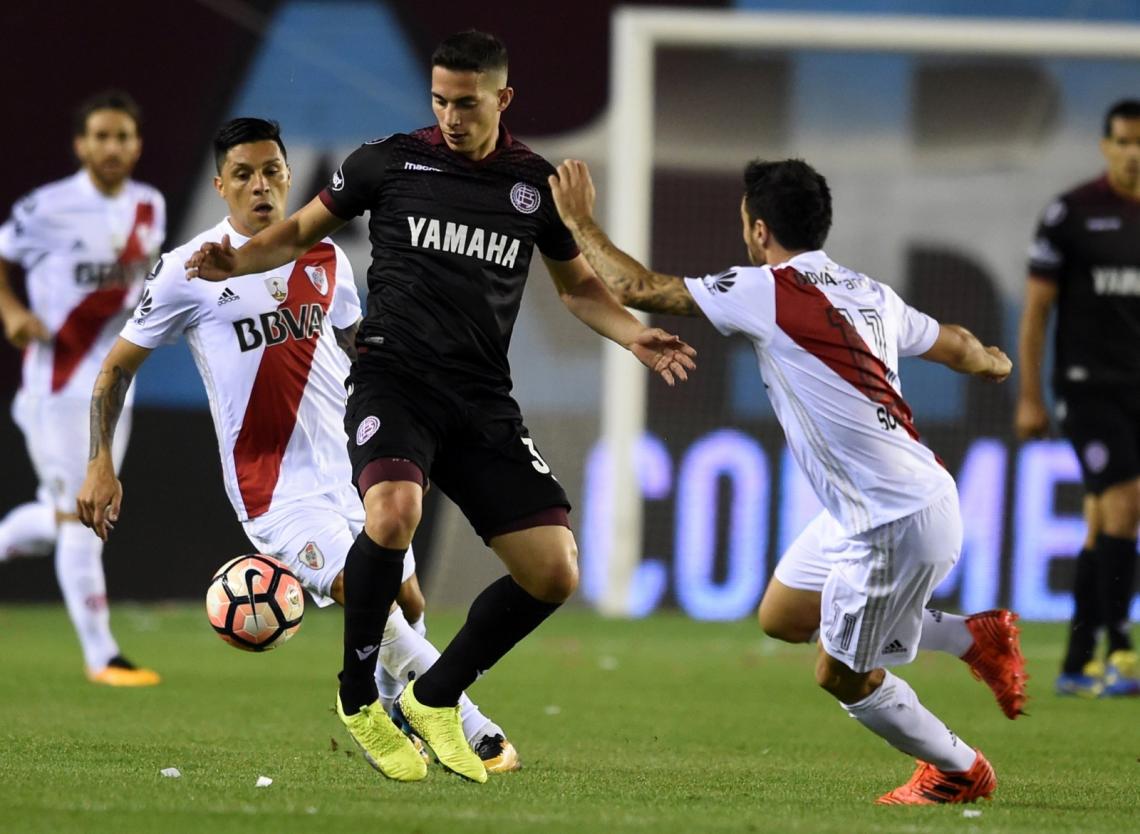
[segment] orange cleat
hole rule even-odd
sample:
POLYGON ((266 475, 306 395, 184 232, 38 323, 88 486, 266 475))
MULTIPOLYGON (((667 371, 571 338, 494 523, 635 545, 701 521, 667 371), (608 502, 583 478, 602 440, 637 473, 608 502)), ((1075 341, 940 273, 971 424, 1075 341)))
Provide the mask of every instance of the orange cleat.
POLYGON ((1028 676, 1025 671, 1025 662, 1020 650, 1019 631, 1015 624, 1019 615, 1007 610, 993 610, 971 615, 964 620, 974 639, 974 644, 961 658, 969 667, 974 677, 984 682, 992 690, 999 705, 1006 717, 1012 720, 1025 713, 1023 708, 1027 700, 1025 686, 1028 676))
POLYGON ((161 677, 153 670, 137 667, 121 656, 116 656, 100 671, 87 670, 87 677, 90 682, 103 685, 118 687, 138 687, 153 686, 161 683, 161 677))
POLYGON ((929 763, 919 760, 917 769, 907 783, 878 798, 875 804, 886 805, 927 805, 953 803, 969 803, 991 796, 996 787, 996 776, 991 766, 979 749, 970 770, 962 772, 945 772, 929 763))

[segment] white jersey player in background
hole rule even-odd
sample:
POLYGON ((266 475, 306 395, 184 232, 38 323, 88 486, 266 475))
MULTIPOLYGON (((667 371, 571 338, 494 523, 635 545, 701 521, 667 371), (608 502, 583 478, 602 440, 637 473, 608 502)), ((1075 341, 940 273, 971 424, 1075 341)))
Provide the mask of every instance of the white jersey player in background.
MULTIPOLYGON (((139 108, 127 94, 109 90, 86 101, 75 114, 74 149, 82 167, 70 177, 39 187, 15 204, 10 219, 0 227, 0 311, 6 339, 23 352, 22 381, 13 404, 13 418, 24 434, 29 454, 39 481, 36 500, 16 507, 0 521, 0 562, 16 555, 55 555, 56 572, 69 615, 80 640, 88 679, 112 686, 144 686, 160 683, 158 674, 127 662, 111 632, 102 559, 103 543, 77 520, 75 500, 85 474, 90 391, 101 362, 139 298, 144 277, 165 235, 165 200, 155 188, 129 179, 141 153, 139 108), (25 269, 28 307, 13 294, 8 278, 15 264, 25 269)), ((123 411, 124 429, 113 451, 118 466, 128 442, 133 391, 126 390, 123 411)))
POLYGON ((752 340, 767 390, 791 451, 825 508, 781 559, 761 605, 760 621, 768 635, 792 642, 820 641, 816 681, 839 701, 851 716, 895 747, 920 761, 909 782, 879 798, 881 804, 928 804, 971 801, 991 794, 997 783, 987 758, 956 736, 920 703, 908 684, 884 668, 909 662, 919 649, 946 651, 962 658, 991 688, 1007 717, 1017 717, 1024 703, 1024 667, 1012 612, 991 610, 968 618, 924 609, 933 591, 957 561, 963 538, 955 482, 932 452, 918 440, 897 372, 899 356, 916 356, 997 382, 1010 375, 1011 361, 996 347, 985 347, 963 327, 942 324, 906 305, 890 288, 835 263, 821 249, 831 223, 831 196, 824 178, 802 161, 752 162, 745 171, 745 195, 741 204, 743 234, 752 266, 684 281, 652 272, 616 248, 592 219, 594 190, 585 164, 567 160, 550 182, 561 215, 590 264, 625 304, 652 312, 706 316, 723 335, 738 333, 752 340))
MULTIPOLYGON (((219 443, 225 489, 241 523, 258 552, 278 557, 297 575, 318 604, 343 603, 343 570, 347 552, 364 524, 364 510, 352 483, 344 426, 345 390, 361 309, 351 266, 342 250, 326 237, 295 261, 268 272, 218 282, 188 281, 183 264, 203 243, 228 239, 237 247, 265 227, 284 218, 291 177, 277 123, 255 118, 238 118, 224 124, 215 137, 216 188, 230 212, 222 222, 162 257, 147 282, 140 304, 106 358, 90 401, 91 422, 98 430, 79 502, 80 518, 105 539, 118 515, 123 494, 112 449, 122 393, 153 348, 186 337, 204 383, 219 443)), ((378 652, 377 683, 386 710, 410 678, 425 671, 440 654, 423 636, 423 603, 414 574, 414 558, 409 550, 404 569, 400 606, 390 617, 378 652)), ((464 696, 460 714, 468 741, 492 773, 519 769, 519 757, 501 729, 464 696)), ((418 755, 408 766, 416 773, 425 767, 418 755)))

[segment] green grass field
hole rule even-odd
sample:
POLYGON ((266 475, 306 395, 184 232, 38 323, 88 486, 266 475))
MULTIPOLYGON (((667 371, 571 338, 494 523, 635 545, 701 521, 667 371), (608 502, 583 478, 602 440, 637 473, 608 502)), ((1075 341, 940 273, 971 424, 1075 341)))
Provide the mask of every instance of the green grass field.
MULTIPOLYGON (((998 772, 999 786, 994 802, 931 808, 878 808, 870 801, 909 776, 913 764, 850 720, 811 680, 812 649, 782 646, 762 637, 753 623, 703 624, 668 615, 635 622, 609 622, 578 610, 558 614, 472 689, 472 696, 506 728, 524 758, 525 770, 474 786, 434 768, 421 784, 387 783, 355 754, 330 709, 339 659, 339 613, 311 610, 297 638, 276 652, 255 656, 232 650, 212 635, 198 606, 116 607, 115 628, 125 651, 164 673, 164 685, 150 690, 108 690, 83 681, 79 653, 61 606, 0 608, 0 716, 0 831, 7 832, 377 832, 640 832, 751 831, 808 832, 1126 832, 1140 829, 1140 702, 1061 701, 1049 693, 1063 628, 1030 624, 1023 637, 1032 675, 1029 716, 1010 723, 958 660, 928 655, 903 671, 925 702, 967 740, 983 748, 998 772), (172 765, 182 770, 181 779, 161 778, 159 770, 172 765), (255 788, 259 774, 273 778, 272 787, 255 788), (964 819, 963 807, 979 808, 983 816, 964 819)), ((458 615, 430 614, 431 637, 441 644, 459 624, 458 615)))

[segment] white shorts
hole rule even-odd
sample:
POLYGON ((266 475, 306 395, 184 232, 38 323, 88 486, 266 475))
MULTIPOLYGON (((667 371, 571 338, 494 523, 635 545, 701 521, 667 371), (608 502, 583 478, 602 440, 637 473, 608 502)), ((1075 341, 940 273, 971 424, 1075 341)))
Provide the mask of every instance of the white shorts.
POLYGON ((820 638, 826 652, 858 672, 911 662, 917 653, 924 609, 936 587, 956 564, 961 551, 963 534, 957 492, 951 491, 925 509, 856 536, 848 536, 826 510, 813 519, 785 553, 776 567, 775 577, 787 587, 822 592, 820 638))
MULTIPOLYGON (((29 456, 38 478, 37 500, 54 508, 56 512, 74 515, 77 511, 76 498, 85 478, 89 454, 90 401, 76 397, 40 396, 19 391, 13 400, 11 416, 24 435, 29 456)), ((116 472, 120 471, 130 436, 132 419, 130 401, 123 406, 111 452, 116 472)))
MULTIPOLYGON (((242 523, 246 534, 259 553, 276 557, 294 572, 318 606, 325 607, 334 602, 330 595, 333 582, 343 569, 348 551, 363 528, 365 519, 364 508, 355 490, 347 483, 342 489, 272 508, 268 513, 242 523)), ((415 558, 410 546, 404 560, 402 583, 415 574, 415 558)))

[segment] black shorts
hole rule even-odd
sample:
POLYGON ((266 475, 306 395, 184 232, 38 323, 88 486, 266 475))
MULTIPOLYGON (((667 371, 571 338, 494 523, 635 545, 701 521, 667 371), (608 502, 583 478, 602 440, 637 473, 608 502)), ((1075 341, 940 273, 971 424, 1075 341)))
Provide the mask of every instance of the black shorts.
POLYGON ((363 358, 356 362, 350 378, 345 423, 354 484, 359 488, 361 473, 370 462, 384 458, 409 459, 440 489, 455 502, 484 541, 510 529, 513 523, 552 508, 571 509, 569 499, 531 438, 516 402, 508 394, 477 388, 458 393, 444 383, 418 377, 383 362, 363 358))
POLYGON ((1140 477, 1140 402, 1128 402, 1134 398, 1114 396, 1109 393, 1067 393, 1058 398, 1061 430, 1072 445, 1079 461, 1086 493, 1098 495, 1111 486, 1140 477))

